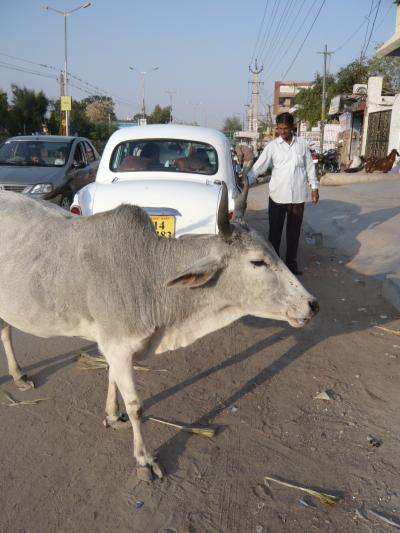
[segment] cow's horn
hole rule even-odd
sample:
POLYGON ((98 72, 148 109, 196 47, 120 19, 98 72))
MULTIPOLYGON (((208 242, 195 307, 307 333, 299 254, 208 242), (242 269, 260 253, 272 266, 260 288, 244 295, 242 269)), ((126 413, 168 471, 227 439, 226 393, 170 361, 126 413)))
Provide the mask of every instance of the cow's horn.
POLYGON ((247 207, 247 200, 249 188, 249 182, 247 176, 243 176, 243 188, 240 194, 235 198, 233 219, 239 221, 243 221, 245 211, 247 207))
POLYGON ((226 184, 223 180, 222 182, 222 189, 221 198, 218 211, 217 220, 218 227, 219 233, 223 238, 229 238, 232 234, 232 227, 229 221, 228 216, 228 192, 226 184))

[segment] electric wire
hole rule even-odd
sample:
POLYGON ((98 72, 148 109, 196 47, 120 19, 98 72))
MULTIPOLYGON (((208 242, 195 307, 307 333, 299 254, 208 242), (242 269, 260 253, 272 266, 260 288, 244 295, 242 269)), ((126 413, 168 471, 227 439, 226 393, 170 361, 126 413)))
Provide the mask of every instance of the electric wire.
MULTIPOLYGON (((288 52, 292 47, 294 43, 298 36, 298 32, 293 32, 293 36, 287 47, 285 51, 280 57, 276 56, 273 60, 270 66, 270 72, 272 72, 272 69, 277 65, 282 63, 282 61, 288 52)), ((317 2, 317 0, 314 0, 313 3, 305 15, 299 27, 303 27, 310 14, 317 2)), ((304 3, 302 3, 301 8, 296 15, 298 16, 304 5, 304 3)))
MULTIPOLYGON (((108 96, 113 98, 117 102, 131 107, 133 103, 123 99, 107 91, 96 86, 69 72, 67 72, 69 85, 70 85, 78 89, 77 85, 71 84, 71 78, 85 85, 90 88, 94 89, 100 93, 100 96, 108 96)), ((53 66, 41 63, 34 62, 20 57, 14 56, 0 52, 0 55, 21 61, 27 63, 45 68, 54 71, 59 72, 62 70, 53 66)), ((18 71, 34 74, 40 76, 49 78, 50 77, 43 74, 38 73, 38 71, 32 72, 27 71, 29 70, 23 70, 23 67, 15 68, 19 66, 15 65, 12 70, 20 70, 18 71)), ((83 92, 87 92, 87 94, 93 94, 93 90, 91 93, 80 88, 83 92)), ((59 80, 59 77, 51 77, 51 79, 59 80)))
POLYGON ((367 16, 368 23, 366 29, 362 46, 360 54, 360 59, 362 58, 363 54, 363 52, 367 38, 371 17, 375 1, 376 0, 371 0, 371 3, 368 15, 367 16))
POLYGON ((373 34, 374 29, 377 17, 377 15, 379 11, 381 3, 382 0, 379 0, 376 10, 375 15, 373 22, 368 40, 366 45, 363 51, 362 58, 364 58, 366 53, 373 34))
MULTIPOLYGON (((280 17, 275 27, 275 31, 272 31, 272 27, 269 38, 265 41, 264 46, 260 53, 261 58, 264 54, 265 50, 267 50, 267 42, 269 47, 276 47, 276 39, 279 34, 284 18, 288 10, 292 5, 294 0, 290 0, 290 2, 287 2, 281 13, 280 17)), ((271 53, 272 56, 272 50, 270 53, 271 53)))
POLYGON ((300 53, 318 18, 326 2, 326 0, 322 0, 321 4, 315 17, 308 31, 297 52, 288 68, 284 74, 283 74, 281 79, 283 79, 284 80, 288 73, 291 69, 300 53))
MULTIPOLYGON (((279 34, 288 11, 290 13, 294 0, 290 0, 286 5, 286 6, 282 11, 281 16, 276 26, 275 31, 271 36, 269 44, 270 50, 267 49, 262 62, 264 64, 264 60, 268 52, 272 58, 275 51, 278 47, 279 43, 284 39, 286 35, 286 30, 283 36, 279 34)), ((290 15, 289 18, 290 21, 290 15)))
POLYGON ((253 63, 254 57, 257 49, 258 43, 261 33, 264 22, 265 19, 268 6, 269 0, 266 0, 264 11, 262 18, 257 36, 256 41, 253 52, 252 57, 251 55, 250 65, 253 63))
POLYGON ((256 60, 262 55, 261 50, 263 50, 264 49, 265 41, 268 40, 268 33, 273 26, 273 25, 275 21, 277 10, 278 10, 279 0, 275 0, 275 4, 274 5, 269 19, 266 25, 260 45, 258 53, 256 55, 256 60))

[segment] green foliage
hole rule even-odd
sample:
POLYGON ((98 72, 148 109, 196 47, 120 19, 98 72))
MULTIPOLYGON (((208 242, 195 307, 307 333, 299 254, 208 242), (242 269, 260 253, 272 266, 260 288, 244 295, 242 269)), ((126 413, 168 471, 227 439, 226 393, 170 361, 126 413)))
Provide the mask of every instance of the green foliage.
POLYGON ((156 105, 154 108, 153 112, 147 117, 147 120, 148 124, 165 124, 169 123, 170 119, 170 114, 171 110, 170 106, 163 107, 163 109, 160 105, 156 105))
POLYGON ((240 119, 236 116, 231 116, 233 117, 229 117, 225 118, 223 125, 222 131, 226 134, 232 133, 232 134, 237 131, 241 131, 242 127, 242 124, 240 119))
POLYGON ((383 76, 383 89, 390 91, 400 91, 400 57, 389 57, 379 58, 375 56, 370 59, 368 64, 369 72, 370 76, 383 76))
POLYGON ((12 94, 11 101, 12 105, 8 113, 8 129, 11 135, 19 133, 29 134, 42 131, 45 120, 45 116, 49 103, 49 101, 42 91, 38 92, 25 88, 21 88, 14 84, 11 86, 12 94))
MULTIPOLYGON (((374 56, 367 61, 363 61, 355 60, 339 70, 335 75, 328 75, 326 84, 327 90, 327 107, 333 96, 343 94, 351 94, 354 84, 364 84, 368 82, 368 78, 372 76, 382 76, 384 80, 383 88, 387 90, 400 90, 400 58, 394 57, 379 58, 374 56)), ((311 88, 301 90, 295 98, 295 103, 300 106, 297 112, 297 116, 311 127, 316 125, 321 117, 322 91, 322 78, 321 74, 317 73, 311 88)))
MULTIPOLYGON (((299 105, 299 108, 297 112, 299 119, 308 123, 311 127, 315 125, 321 117, 322 93, 322 76, 317 72, 312 87, 308 89, 302 89, 295 98, 295 103, 299 105)), ((326 90, 329 102, 331 96, 334 95, 335 89, 335 78, 331 75, 327 75, 326 82, 326 90)))
POLYGON ((6 134, 7 130, 8 116, 8 107, 7 94, 4 92, 0 90, 0 135, 2 135, 6 134))
POLYGON ((82 100, 81 102, 85 107, 87 116, 90 121, 94 123, 103 122, 110 122, 115 120, 116 118, 114 111, 114 103, 111 97, 94 95, 89 97, 82 100))
POLYGON ((369 67, 366 63, 355 60, 339 70, 335 77, 335 94, 352 94, 353 84, 364 84, 368 82, 369 72, 369 67))

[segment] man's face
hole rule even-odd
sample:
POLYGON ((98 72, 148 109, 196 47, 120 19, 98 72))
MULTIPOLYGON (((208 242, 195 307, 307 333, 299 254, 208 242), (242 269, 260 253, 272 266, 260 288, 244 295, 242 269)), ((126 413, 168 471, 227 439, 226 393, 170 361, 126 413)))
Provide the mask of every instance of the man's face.
POLYGON ((282 137, 283 140, 288 141, 286 140, 291 140, 292 136, 292 132, 290 127, 288 124, 284 123, 278 123, 277 126, 277 132, 280 137, 282 137))

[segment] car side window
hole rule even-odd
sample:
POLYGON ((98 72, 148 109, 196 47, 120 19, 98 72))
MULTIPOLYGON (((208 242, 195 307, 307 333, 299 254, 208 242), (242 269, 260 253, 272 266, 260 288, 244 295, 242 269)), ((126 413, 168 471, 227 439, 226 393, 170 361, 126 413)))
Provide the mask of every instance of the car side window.
POLYGON ((94 151, 91 145, 86 141, 85 142, 86 154, 87 162, 89 163, 95 161, 95 156, 94 151))
POLYGON ((81 142, 76 146, 73 160, 79 165, 86 165, 85 150, 82 142, 81 142))

